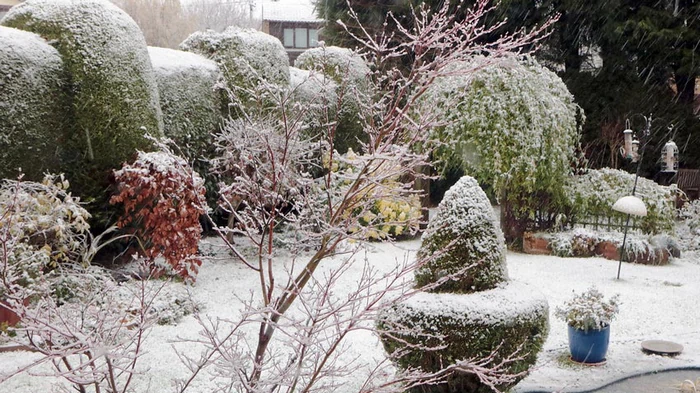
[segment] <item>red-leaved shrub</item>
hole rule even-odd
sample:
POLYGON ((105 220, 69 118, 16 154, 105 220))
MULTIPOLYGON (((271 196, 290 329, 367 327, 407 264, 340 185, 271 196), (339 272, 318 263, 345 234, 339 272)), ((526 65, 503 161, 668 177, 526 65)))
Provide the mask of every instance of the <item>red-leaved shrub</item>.
POLYGON ((204 183, 202 179, 183 159, 166 152, 156 152, 146 153, 140 152, 137 159, 132 165, 124 164, 122 169, 114 172, 119 193, 111 198, 111 204, 121 203, 124 207, 124 213, 117 223, 120 228, 131 228, 136 236, 142 241, 142 253, 151 263, 152 270, 160 270, 153 263, 157 257, 162 256, 176 274, 187 280, 194 280, 201 261, 196 255, 202 231, 198 218, 205 212, 204 183))

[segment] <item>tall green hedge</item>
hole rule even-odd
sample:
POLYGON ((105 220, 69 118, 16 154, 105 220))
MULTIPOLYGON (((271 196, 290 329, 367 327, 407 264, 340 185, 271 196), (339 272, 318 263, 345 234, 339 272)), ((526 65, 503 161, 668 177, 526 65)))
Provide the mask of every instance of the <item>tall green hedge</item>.
POLYGON ((43 39, 35 34, 7 27, 0 27, 0 177, 13 179, 17 177, 20 167, 26 180, 41 181, 45 172, 54 171, 59 167, 59 157, 61 141, 65 138, 65 127, 69 124, 68 115, 70 107, 66 91, 68 79, 65 74, 60 54, 43 39))
MULTIPOLYGON (((284 88, 289 87, 289 59, 284 47, 278 39, 262 32, 250 29, 243 29, 232 26, 221 32, 210 30, 194 32, 179 45, 181 50, 195 53, 211 60, 218 64, 229 88, 238 102, 236 104, 248 107, 248 100, 258 100, 258 95, 255 91, 261 83, 267 83, 284 88)), ((235 116, 237 111, 245 108, 232 108, 235 116)))
POLYGON ((60 54, 69 80, 71 107, 70 115, 71 128, 62 142, 61 153, 62 168, 69 178, 74 193, 93 203, 91 212, 102 225, 113 221, 107 201, 109 196, 108 185, 111 171, 132 158, 138 149, 147 150, 152 144, 144 137, 147 133, 157 137, 162 136, 163 123, 158 98, 158 93, 143 35, 136 23, 124 12, 107 0, 28 0, 11 9, 2 21, 3 25, 33 32, 50 42, 60 54))
MULTIPOLYGON (((371 71, 364 59, 348 48, 331 47, 324 47, 312 48, 305 51, 295 60, 295 67, 315 73, 331 79, 335 84, 335 97, 342 97, 341 105, 333 108, 331 120, 336 126, 333 143, 334 149, 344 154, 350 149, 356 152, 362 152, 361 143, 367 141, 361 117, 362 111, 372 92, 369 76, 371 71)), ((316 133, 327 136, 330 127, 325 126, 318 129, 316 133)))
POLYGON ((227 97, 221 86, 223 76, 216 63, 197 54, 165 48, 149 47, 148 49, 159 89, 159 94, 164 123, 164 135, 175 142, 181 154, 205 180, 207 191, 207 198, 211 207, 215 209, 218 196, 217 187, 218 177, 210 172, 210 160, 215 157, 214 136, 219 132, 223 122, 227 97))

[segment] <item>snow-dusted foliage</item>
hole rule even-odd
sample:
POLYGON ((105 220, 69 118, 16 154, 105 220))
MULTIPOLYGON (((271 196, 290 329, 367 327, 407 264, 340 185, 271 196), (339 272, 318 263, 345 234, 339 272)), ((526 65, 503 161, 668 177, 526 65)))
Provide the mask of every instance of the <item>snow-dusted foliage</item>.
POLYGON ((335 116, 338 112, 338 84, 332 79, 320 72, 303 70, 295 67, 289 67, 289 83, 291 91, 290 98, 300 109, 304 116, 301 120, 304 124, 301 131, 302 135, 309 139, 318 141, 327 139, 325 134, 329 123, 335 121, 335 116))
POLYGON ((337 91, 338 87, 336 82, 321 72, 314 72, 293 67, 290 67, 290 77, 291 99, 298 105, 304 108, 305 118, 303 119, 304 127, 303 134, 312 139, 320 139, 321 135, 326 128, 328 123, 334 119, 330 118, 332 114, 337 113, 338 97, 337 91))
POLYGON ((437 372, 445 367, 455 370, 444 385, 422 386, 407 391, 416 393, 433 392, 460 393, 464 392, 491 393, 492 389, 481 382, 475 375, 460 370, 460 365, 470 359, 486 359, 491 366, 499 365, 513 377, 498 382, 499 391, 505 391, 527 375, 529 367, 534 364, 537 356, 547 336, 549 328, 548 318, 549 308, 546 298, 536 289, 524 284, 512 282, 485 291, 468 294, 440 293, 424 292, 396 305, 380 319, 379 328, 389 333, 381 336, 386 351, 397 356, 395 363, 402 369, 418 368, 430 372, 437 372), (400 325, 403 334, 393 334, 400 325), (419 351, 420 347, 437 349, 419 351), (398 355, 403 351, 408 351, 402 355, 398 355))
POLYGON ((604 301, 604 295, 597 289, 593 287, 580 294, 575 294, 573 298, 567 302, 562 306, 557 308, 555 313, 557 317, 563 320, 569 325, 577 329, 586 331, 593 330, 600 330, 608 326, 619 310, 619 295, 612 296, 608 301, 604 301))
MULTIPOLYGON (((583 228, 576 228, 569 231, 559 232, 546 236, 549 241, 549 246, 553 254, 562 257, 589 257, 595 255, 596 251, 600 244, 605 242, 614 245, 620 250, 623 242, 623 233, 618 232, 596 231, 583 228)), ((661 248, 657 249, 653 244, 652 240, 646 236, 642 236, 632 233, 628 233, 625 245, 625 261, 635 261, 639 258, 656 255, 658 252, 662 252, 661 248)))
POLYGON ((69 75, 72 113, 68 114, 72 127, 69 134, 62 138, 60 145, 63 167, 72 183, 73 191, 85 199, 96 198, 96 214, 107 202, 106 189, 109 171, 132 157, 136 150, 149 148, 150 144, 143 134, 161 136, 163 127, 157 88, 143 36, 135 22, 124 12, 107 0, 29 0, 12 8, 2 21, 3 25, 34 32, 50 42, 60 53, 66 71, 69 75))
POLYGON ((225 107, 225 98, 217 84, 221 81, 222 75, 216 63, 197 54, 165 48, 147 47, 158 86, 161 109, 163 114, 165 136, 173 140, 180 148, 184 156, 189 162, 209 158, 207 151, 211 143, 211 134, 218 132, 223 119, 222 111, 225 107))
POLYGON ((331 46, 323 46, 309 49, 300 54, 295 61, 294 66, 305 70, 313 70, 320 71, 327 75, 340 84, 347 79, 352 85, 368 87, 368 76, 371 72, 368 66, 361 56, 349 49, 331 46))
POLYGON ((700 200, 695 200, 685 204, 679 213, 679 218, 681 219, 679 227, 679 237, 685 250, 694 251, 700 251, 700 200))
POLYGON ((417 257, 425 263, 415 271, 416 284, 428 290, 395 305, 380 316, 378 324, 385 349, 395 357, 395 363, 402 369, 418 368, 428 372, 437 372, 448 364, 458 370, 448 377, 446 384, 409 390, 419 392, 491 392, 493 387, 485 384, 472 374, 459 371, 460 364, 467 359, 480 359, 487 358, 505 368, 512 377, 497 384, 498 390, 505 390, 525 376, 530 366, 534 363, 548 332, 548 303, 542 295, 532 288, 508 281, 505 260, 505 243, 487 196, 473 177, 465 176, 447 191, 425 233, 417 257), (425 351, 420 346, 434 349, 425 351))
MULTIPOLYGON (((302 53, 295 61, 295 66, 300 69, 310 71, 315 75, 322 75, 329 78, 335 82, 335 96, 339 98, 340 108, 334 111, 332 118, 326 119, 336 124, 330 130, 334 135, 332 148, 344 154, 349 149, 359 152, 363 151, 361 142, 366 142, 367 138, 362 127, 361 117, 366 104, 370 99, 372 89, 369 80, 371 72, 367 64, 361 56, 349 49, 336 47, 320 47, 310 49, 302 53)), ((324 133, 319 128, 316 133, 324 133)))
POLYGON ((43 39, 37 35, 19 30, 0 26, 0 129, 2 133, 0 140, 0 178, 17 178, 20 168, 28 180, 40 181, 44 173, 58 168, 57 140, 63 137, 65 123, 64 119, 69 108, 63 89, 66 82, 63 66, 59 53, 43 39))
POLYGON ((232 26, 221 32, 210 30, 195 32, 181 43, 180 50, 197 53, 216 62, 222 71, 229 87, 236 95, 240 95, 241 90, 253 90, 262 81, 286 87, 289 83, 289 62, 287 53, 279 40, 273 36, 251 29, 243 29, 232 26))
POLYGON ((0 189, 0 212, 3 216, 2 229, 6 235, 38 251, 45 252, 48 258, 47 265, 41 268, 54 268, 63 263, 83 263, 89 232, 88 220, 90 215, 67 190, 69 183, 61 176, 47 175, 41 183, 26 181, 15 181, 5 180, 0 189))
POLYGON ((448 76, 439 78, 426 95, 423 104, 437 107, 446 125, 436 129, 435 136, 445 144, 437 150, 436 158, 442 160, 442 167, 459 167, 493 191, 494 195, 503 205, 508 228, 506 235, 509 240, 520 235, 510 227, 525 225, 536 210, 556 210, 565 202, 562 188, 566 178, 570 175, 579 136, 577 122, 578 107, 562 80, 555 74, 528 57, 518 57, 514 55, 503 59, 476 57, 471 61, 451 65, 454 70, 465 69, 475 70, 468 76, 448 76), (455 96, 460 98, 458 106, 449 104, 455 96))
POLYGON ((436 217, 430 221, 428 228, 423 236, 423 241, 418 256, 429 260, 416 273, 416 281, 419 286, 429 285, 446 276, 455 274, 468 268, 460 277, 449 280, 433 290, 440 292, 455 292, 466 293, 493 288, 507 279, 507 270, 505 260, 505 247, 502 233, 495 220, 493 210, 486 195, 474 178, 465 176, 447 191, 438 208, 436 217))
MULTIPOLYGON (((358 217, 357 224, 348 230, 352 233, 356 233, 360 239, 381 240, 393 239, 415 235, 418 231, 422 219, 421 204, 419 196, 409 190, 408 191, 397 175, 384 177, 381 188, 368 187, 361 199, 372 201, 369 206, 360 207, 359 200, 357 206, 349 210, 345 213, 350 216, 354 215, 358 217), (393 192, 387 192, 387 188, 391 188, 393 192)), ((350 148, 347 153, 342 155, 336 152, 327 152, 322 159, 323 168, 328 171, 331 178, 330 186, 336 198, 345 194, 352 185, 353 174, 361 170, 364 163, 372 158, 368 155, 358 155, 350 148)), ((401 169, 396 167, 402 165, 398 162, 386 166, 389 168, 381 168, 381 172, 392 173, 400 173, 401 169)))
MULTIPOLYGON (((606 168, 595 170, 590 170, 586 173, 578 176, 567 182, 566 190, 570 203, 573 208, 572 219, 576 222, 588 220, 594 217, 622 217, 622 213, 611 210, 613 205, 620 197, 631 195, 636 175, 619 170, 606 168)), ((645 203, 648 214, 644 217, 632 217, 634 224, 645 233, 655 234, 672 231, 676 214, 675 207, 675 201, 678 190, 675 186, 661 186, 651 180, 639 177, 635 195, 645 203)))
POLYGON ((134 164, 125 164, 120 170, 114 171, 115 181, 118 185, 118 194, 111 198, 111 203, 124 205, 124 212, 117 223, 120 228, 132 228, 135 236, 142 240, 142 252, 154 273, 162 273, 165 267, 184 279, 194 281, 202 262, 197 253, 202 230, 199 220, 200 216, 206 212, 203 201, 205 192, 203 179, 193 171, 185 160, 166 152, 139 153, 134 164), (167 265, 158 267, 155 263, 157 257, 163 257, 167 265))

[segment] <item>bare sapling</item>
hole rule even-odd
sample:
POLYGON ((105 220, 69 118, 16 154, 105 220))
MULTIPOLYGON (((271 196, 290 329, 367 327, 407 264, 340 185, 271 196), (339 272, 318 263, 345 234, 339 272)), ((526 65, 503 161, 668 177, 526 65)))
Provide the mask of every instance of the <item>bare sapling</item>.
MULTIPOLYGON (((205 369, 212 368, 208 377, 220 382, 223 391, 252 392, 286 392, 337 391, 344 378, 361 370, 367 377, 357 391, 399 391, 419 383, 437 383, 456 370, 472 372, 492 388, 515 376, 508 374, 503 365, 519 359, 517 352, 504 360, 468 359, 433 375, 416 370, 386 375, 387 359, 359 360, 347 346, 345 338, 360 331, 373 331, 375 317, 380 310, 417 292, 412 280, 413 271, 424 262, 409 256, 388 266, 373 266, 364 261, 360 252, 368 232, 382 230, 382 218, 365 219, 382 199, 405 200, 415 196, 414 181, 425 177, 418 169, 429 165, 428 157, 433 144, 429 132, 443 121, 429 105, 421 105, 421 97, 437 78, 456 72, 446 66, 476 54, 487 55, 495 62, 504 54, 537 46, 553 20, 530 32, 522 31, 485 43, 483 39, 501 26, 483 26, 484 17, 493 9, 486 0, 479 0, 470 8, 461 3, 459 13, 446 6, 434 11, 422 6, 417 8, 410 23, 400 27, 393 35, 372 36, 367 33, 355 37, 375 70, 366 76, 367 88, 340 83, 331 103, 327 96, 319 95, 317 103, 301 105, 292 100, 296 91, 260 82, 257 92, 245 91, 246 100, 237 107, 238 116, 227 123, 217 141, 220 154, 216 166, 229 181, 221 185, 221 204, 235 218, 233 228, 220 228, 221 236, 231 232, 253 247, 254 253, 241 252, 237 245, 227 242, 236 258, 256 272, 260 290, 252 298, 240 299, 241 318, 230 321, 198 315, 203 329, 198 341, 204 349, 198 358, 179 353, 192 375, 178 382, 177 392, 185 392, 205 369), (334 172, 330 167, 348 158, 333 150, 342 100, 351 99, 361 103, 360 120, 367 136, 361 153, 353 157, 352 170, 334 172), (322 132, 310 135, 305 120, 310 113, 322 118, 322 132), (361 269, 360 278, 354 281, 343 280, 352 269, 361 269), (409 66, 395 67, 396 59, 411 59, 409 66)), ((353 13, 354 25, 362 25, 353 13)), ((324 74, 311 74, 324 81, 324 74)))

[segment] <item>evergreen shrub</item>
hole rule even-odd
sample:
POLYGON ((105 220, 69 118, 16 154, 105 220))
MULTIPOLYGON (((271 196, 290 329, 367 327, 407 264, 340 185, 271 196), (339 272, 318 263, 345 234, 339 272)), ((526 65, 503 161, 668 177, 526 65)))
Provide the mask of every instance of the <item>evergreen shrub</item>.
MULTIPOLYGON (((394 305, 380 315, 378 325, 383 345, 398 367, 402 369, 416 368, 429 373, 437 373, 449 366, 458 366, 463 361, 471 362, 493 356, 493 365, 515 356, 521 359, 506 363, 501 372, 511 375, 522 374, 497 388, 504 392, 525 376, 528 369, 534 364, 548 333, 548 304, 544 296, 535 289, 524 284, 508 281, 505 260, 505 245, 487 197, 474 178, 464 176, 446 193, 424 236, 417 258, 427 263, 416 271, 417 287, 434 286, 394 305)), ((491 392, 492 388, 480 382, 474 374, 457 370, 442 383, 417 386, 408 390, 412 393, 436 393, 491 392)))
MULTIPOLYGON (((368 76, 371 70, 361 56, 349 49, 336 47, 319 47, 309 49, 302 53, 295 61, 295 67, 304 70, 311 71, 318 75, 330 78, 336 85, 336 96, 340 98, 340 108, 333 108, 333 116, 330 120, 336 123, 334 132, 333 149, 345 154, 350 148, 357 152, 362 152, 361 142, 367 141, 360 118, 363 106, 372 91, 368 76)), ((317 133, 328 134, 328 127, 320 127, 317 133)))
POLYGON ((155 137, 162 136, 163 125, 156 84, 143 35, 136 23, 123 11, 107 0, 28 0, 12 8, 2 20, 3 25, 33 32, 50 42, 60 53, 69 82, 71 113, 65 113, 72 127, 60 144, 62 168, 71 182, 73 191, 85 202, 92 202, 91 212, 100 224, 98 230, 108 225, 111 219, 108 201, 109 193, 108 189, 110 172, 135 156, 137 150, 151 149, 151 143, 144 135, 148 133, 155 137))
POLYGON ((70 110, 66 93, 67 80, 59 53, 43 39, 35 34, 12 28, 0 26, 0 129, 3 133, 0 137, 0 178, 16 178, 21 170, 26 180, 41 181, 45 172, 58 169, 60 145, 65 136, 66 117, 70 110))
MULTIPOLYGON (((607 168, 589 170, 584 174, 575 177, 567 182, 566 189, 567 195, 573 208, 571 220, 578 221, 590 220, 594 217, 613 217, 624 218, 623 214, 612 210, 613 204, 620 198, 631 194, 634 185, 635 175, 619 170, 607 168)), ((633 217, 635 225, 645 234, 672 233, 676 214, 675 206, 676 196, 678 192, 675 186, 661 186, 651 180, 639 177, 637 181, 637 187, 635 195, 643 201, 647 208, 647 217, 633 217)))
POLYGON ((451 292, 466 293, 490 289, 507 280, 507 273, 503 235, 495 220, 493 209, 486 195, 474 178, 465 176, 446 192, 435 217, 431 220, 423 236, 421 246, 418 252, 418 258, 429 260, 416 273, 416 281, 419 287, 430 284, 445 276, 457 273, 469 266, 474 265, 457 279, 447 281, 433 290, 439 292, 451 292))

